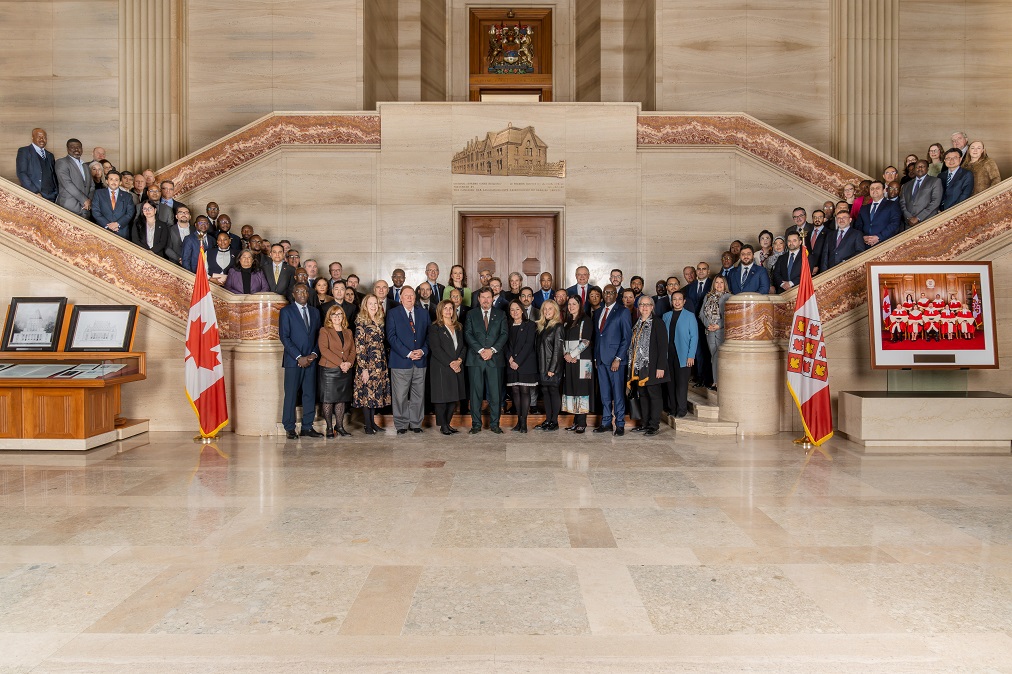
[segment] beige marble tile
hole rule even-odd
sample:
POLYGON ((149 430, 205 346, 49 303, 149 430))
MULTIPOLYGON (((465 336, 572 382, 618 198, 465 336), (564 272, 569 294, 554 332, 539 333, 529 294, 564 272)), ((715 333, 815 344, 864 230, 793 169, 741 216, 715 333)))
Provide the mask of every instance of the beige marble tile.
POLYGON ((371 571, 342 625, 340 633, 347 636, 368 635, 400 635, 418 582, 423 570, 421 566, 374 566, 371 571))

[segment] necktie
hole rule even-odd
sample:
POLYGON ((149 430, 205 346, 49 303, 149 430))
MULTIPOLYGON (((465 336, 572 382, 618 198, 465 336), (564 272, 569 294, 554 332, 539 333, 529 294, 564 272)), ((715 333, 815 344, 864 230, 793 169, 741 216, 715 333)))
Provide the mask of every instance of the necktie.
POLYGON ((280 267, 281 266, 276 264, 275 266, 274 264, 274 276, 275 284, 277 284, 279 280, 280 267))
POLYGON ((609 312, 609 308, 605 307, 599 329, 600 334, 603 334, 604 327, 606 323, 607 317, 609 312))
POLYGON ((871 207, 870 214, 870 218, 873 220, 877 210, 879 204, 877 203, 873 203, 871 207))
POLYGON ((115 210, 116 206, 117 196, 117 192, 114 190, 110 190, 110 194, 111 204, 112 209, 115 210))
POLYGON ((915 197, 920 185, 923 178, 918 178, 915 183, 912 189, 911 196, 912 201, 915 197))
POLYGON ((946 186, 950 185, 953 178, 955 172, 954 171, 950 171, 947 177, 946 186))
POLYGON ((87 175, 83 164, 80 160, 76 159, 75 160, 81 173, 83 178, 87 181, 87 175))
POLYGON ((750 271, 750 265, 742 268, 742 275, 741 280, 743 286, 748 278, 750 271))
POLYGON ((400 290, 396 287, 394 287, 394 300, 395 302, 399 302, 399 294, 400 290))
POLYGON ((40 158, 45 159, 45 150, 36 146, 35 145, 38 155, 39 153, 40 158))
POLYGON ((845 233, 845 230, 839 230, 837 239, 836 243, 838 247, 845 233))
POLYGON ((813 229, 811 236, 810 245, 812 249, 814 249, 816 241, 818 237, 819 233, 819 229, 813 229))
POLYGON ((413 319, 413 312, 409 311, 408 314, 409 324, 411 328, 413 333, 415 332, 415 325, 413 319))
POLYGON ((483 311, 484 320, 484 324, 486 331, 487 331, 489 324, 489 315, 487 311, 485 311, 484 313, 483 311))
POLYGON ((302 316, 304 320, 305 325, 308 331, 310 327, 310 321, 309 317, 308 312, 305 305, 300 305, 302 316))
POLYGON ((790 280, 791 273, 796 254, 797 253, 792 253, 789 257, 787 268, 787 272, 788 280, 790 280))
POLYGON ((699 281, 698 284, 697 295, 703 295, 704 281, 699 281))
POLYGON ((586 303, 586 287, 584 286, 582 287, 581 288, 581 303, 584 304, 586 303))

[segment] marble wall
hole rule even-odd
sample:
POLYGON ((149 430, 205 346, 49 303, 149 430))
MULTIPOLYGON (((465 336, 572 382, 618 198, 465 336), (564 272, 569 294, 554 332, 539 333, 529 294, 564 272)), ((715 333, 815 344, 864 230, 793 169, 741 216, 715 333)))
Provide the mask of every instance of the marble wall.
POLYGON ((1001 1, 967 0, 900 0, 899 53, 899 162, 907 152, 924 156, 930 143, 938 142, 947 148, 952 131, 963 130, 974 140, 981 140, 1005 177, 1012 175, 1012 106, 1012 50, 1008 49, 1008 36, 1012 23, 1012 4, 1001 1))
POLYGON ((272 111, 359 110, 362 104, 362 20, 359 0, 258 0, 238 5, 231 0, 187 0, 186 104, 187 130, 186 152, 193 151, 272 111))
POLYGON ((658 11, 658 82, 657 109, 676 111, 744 111, 825 152, 830 150, 832 114, 830 39, 830 0, 783 1, 727 0, 703 6, 692 0, 656 0, 658 11))
POLYGON ((49 149, 59 158, 66 155, 66 140, 74 136, 83 142, 88 160, 94 146, 105 146, 113 163, 118 162, 120 111, 118 85, 119 61, 118 34, 118 0, 99 0, 85 3, 68 0, 0 1, 0 24, 4 32, 0 55, 0 174, 16 181, 15 166, 16 148, 30 144, 32 127, 41 126, 48 131, 49 149))

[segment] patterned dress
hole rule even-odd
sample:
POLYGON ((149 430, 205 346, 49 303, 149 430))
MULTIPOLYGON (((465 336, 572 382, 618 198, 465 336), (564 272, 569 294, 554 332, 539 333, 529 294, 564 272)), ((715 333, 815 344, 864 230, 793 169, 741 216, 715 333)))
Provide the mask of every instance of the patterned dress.
POLYGON ((354 388, 353 406, 361 408, 381 408, 391 404, 391 394, 390 377, 385 348, 384 331, 382 327, 372 323, 355 325, 355 341, 357 357, 357 369, 354 388), (361 374, 362 370, 369 370, 369 382, 362 382, 361 374))

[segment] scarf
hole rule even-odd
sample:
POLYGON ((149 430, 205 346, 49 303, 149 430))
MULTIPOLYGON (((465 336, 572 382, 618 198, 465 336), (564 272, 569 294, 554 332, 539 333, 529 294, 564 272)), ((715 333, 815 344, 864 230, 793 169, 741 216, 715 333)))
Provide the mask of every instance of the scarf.
POLYGON ((634 329, 629 349, 629 362, 632 364, 632 373, 644 373, 649 366, 649 354, 653 319, 644 321, 641 317, 637 322, 634 329))

